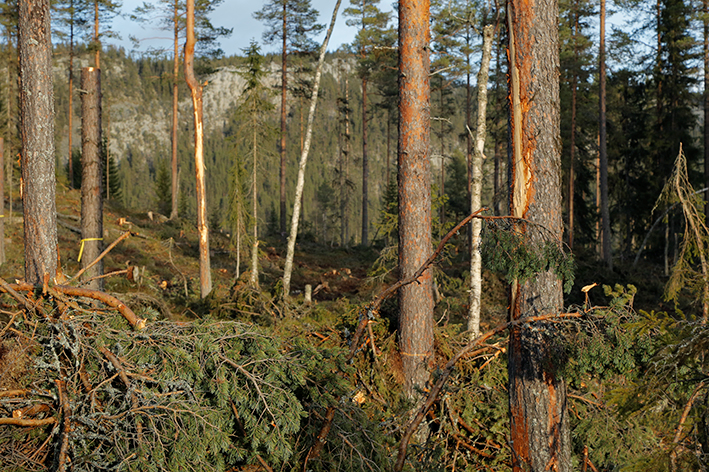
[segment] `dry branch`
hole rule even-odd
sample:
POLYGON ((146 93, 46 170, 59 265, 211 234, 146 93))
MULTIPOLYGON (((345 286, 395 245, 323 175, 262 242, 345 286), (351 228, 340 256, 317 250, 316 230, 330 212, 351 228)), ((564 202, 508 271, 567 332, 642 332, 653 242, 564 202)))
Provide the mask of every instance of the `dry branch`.
POLYGON ((101 302, 117 310, 136 330, 142 330, 145 326, 146 320, 137 317, 133 311, 121 301, 114 297, 103 292, 84 288, 71 287, 63 285, 57 285, 52 288, 65 295, 90 298, 101 302))
POLYGON ((83 268, 66 282, 68 284, 76 280, 87 270, 88 270, 100 261, 119 243, 123 240, 130 236, 132 233, 129 231, 124 233, 119 237, 102 252, 95 260, 85 267, 83 268))
POLYGON ((0 425, 11 425, 25 427, 31 427, 42 426, 55 423, 56 419, 52 417, 41 419, 35 419, 13 418, 0 418, 0 425))

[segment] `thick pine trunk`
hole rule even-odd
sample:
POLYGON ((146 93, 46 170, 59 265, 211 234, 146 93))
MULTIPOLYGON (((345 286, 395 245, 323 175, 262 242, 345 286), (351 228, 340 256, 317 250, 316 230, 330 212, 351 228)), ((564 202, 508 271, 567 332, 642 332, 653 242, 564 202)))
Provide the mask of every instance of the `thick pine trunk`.
MULTIPOLYGON (((82 145, 81 222, 82 238, 80 251, 82 268, 88 267, 100 254, 103 248, 103 202, 100 146, 102 133, 101 126, 101 76, 99 68, 87 67, 81 70, 82 108, 82 145)), ((103 275, 103 259, 85 272, 83 276, 84 280, 103 275)), ((89 288, 103 290, 103 279, 96 279, 88 283, 89 288)))
MULTIPOLYGON (((538 0, 532 1, 512 0, 508 5, 509 37, 512 158, 511 210, 512 216, 526 219, 518 228, 527 244, 539 245, 550 239, 561 246, 563 233, 561 184, 561 154, 560 143, 558 7, 556 0, 538 0)), ((561 472, 571 471, 570 443, 565 384, 557 372, 552 339, 546 334, 554 326, 521 326, 512 329, 510 333, 508 371, 509 375, 510 431, 513 470, 539 472, 551 470, 561 472)), ((510 319, 514 320, 531 315, 560 312, 563 303, 562 282, 549 270, 524 283, 513 282, 510 293, 510 319)))
MULTIPOLYGON (((405 279, 413 275, 431 253, 431 184, 430 147, 430 90, 429 75, 430 71, 429 44, 430 40, 429 19, 430 2, 426 0, 400 0, 399 5, 399 134, 398 169, 399 223, 399 278, 405 279)), ((400 288, 399 343, 405 379, 404 390, 409 397, 416 398, 429 379, 428 364, 433 354, 433 316, 432 269, 428 268, 417 282, 400 288)))
POLYGON ((50 17, 50 0, 21 0, 19 6, 20 109, 21 123, 23 193, 25 264, 25 280, 30 283, 42 283, 44 276, 54 277, 57 271, 58 257, 57 244, 55 189, 54 118, 54 103, 50 17))
POLYGON ((185 77, 190 90, 193 104, 194 128, 196 187, 197 209, 197 222, 199 238, 200 280, 200 294, 203 299, 212 291, 212 285, 209 246, 209 238, 207 214, 205 179, 205 168, 203 154, 203 114, 202 87, 194 74, 193 62, 194 58, 194 51, 196 40, 194 32, 194 24, 195 20, 194 11, 194 0, 187 0, 187 38, 185 48, 185 77))

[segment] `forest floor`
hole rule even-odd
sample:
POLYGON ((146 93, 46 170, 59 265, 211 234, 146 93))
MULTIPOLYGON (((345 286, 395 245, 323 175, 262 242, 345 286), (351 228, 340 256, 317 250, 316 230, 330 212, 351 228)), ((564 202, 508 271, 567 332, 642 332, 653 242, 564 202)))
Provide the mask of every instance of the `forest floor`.
MULTIPOLYGON (((204 316, 235 297, 235 292, 246 286, 249 248, 242 248, 241 270, 237 279, 234 239, 222 231, 210 231, 210 251, 214 290, 206 302, 198 301, 199 281, 198 240, 195 224, 183 219, 169 221, 163 215, 131 211, 109 203, 104 208, 104 248, 128 230, 134 235, 116 246, 104 260, 106 273, 137 267, 140 275, 138 281, 130 281, 123 275, 106 278, 105 292, 123 295, 128 306, 151 306, 165 317, 176 320, 186 320, 204 316)), ((319 243, 306 235, 300 237, 296 246, 292 287, 292 302, 301 305, 306 284, 313 288, 313 301, 326 309, 346 300, 347 304, 366 304, 396 279, 393 270, 374 277, 369 273, 380 255, 380 248, 364 247, 341 248, 319 243)), ((633 284, 639 287, 635 308, 673 311, 673 306, 662 301, 662 294, 667 279, 660 268, 642 261, 636 270, 631 268, 631 261, 621 261, 611 273, 590 254, 580 252, 576 257, 576 277, 574 287, 565 298, 567 305, 583 305, 586 299, 579 288, 594 283, 599 285, 633 284)), ((463 325, 468 310, 465 283, 468 259, 455 246, 437 266, 437 320, 463 325)), ((63 272, 69 277, 79 271, 81 266, 77 260, 80 248, 80 191, 58 185, 57 196, 59 253, 63 272)), ((6 262, 0 269, 0 276, 10 281, 23 278, 24 258, 21 200, 17 197, 13 203, 13 216, 5 218, 5 240, 6 262)), ((259 248, 260 280, 261 290, 276 295, 284 267, 286 244, 276 236, 265 236, 259 248)), ((506 287, 498 277, 486 271, 483 280, 483 329, 495 326, 506 318, 506 287)), ((607 300, 599 287, 590 293, 590 304, 603 305, 607 300)), ((382 315, 394 321, 396 301, 390 301, 383 306, 382 315)))

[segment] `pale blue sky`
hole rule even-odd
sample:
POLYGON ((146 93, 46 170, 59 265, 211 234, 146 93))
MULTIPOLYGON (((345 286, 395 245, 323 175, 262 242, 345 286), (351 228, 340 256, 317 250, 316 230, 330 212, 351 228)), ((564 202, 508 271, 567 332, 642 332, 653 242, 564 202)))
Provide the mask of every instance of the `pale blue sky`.
MULTIPOLYGON (((215 26, 221 26, 234 29, 231 37, 221 40, 221 46, 227 55, 241 54, 241 50, 247 47, 253 38, 262 45, 262 52, 278 51, 278 46, 267 46, 262 43, 263 28, 261 23, 253 18, 253 13, 262 8, 263 0, 250 1, 246 0, 226 0, 213 12, 212 21, 215 26)), ((114 20, 113 29, 121 34, 122 41, 113 40, 109 41, 123 46, 128 52, 134 48, 128 38, 132 35, 142 39, 162 36, 166 36, 165 32, 145 26, 136 24, 125 18, 118 17, 114 20)), ((328 49, 333 50, 338 48, 341 44, 351 42, 357 30, 347 26, 342 15, 343 10, 349 5, 349 0, 343 0, 333 34, 328 49)), ((335 3, 335 0, 311 0, 314 8, 320 12, 320 23, 327 26, 330 21, 335 3)), ((123 0, 123 13, 129 13, 142 4, 144 0, 123 0)), ((158 47, 170 40, 146 40, 142 42, 146 47, 152 45, 158 47)), ((317 41, 321 43, 324 38, 324 31, 317 41)))

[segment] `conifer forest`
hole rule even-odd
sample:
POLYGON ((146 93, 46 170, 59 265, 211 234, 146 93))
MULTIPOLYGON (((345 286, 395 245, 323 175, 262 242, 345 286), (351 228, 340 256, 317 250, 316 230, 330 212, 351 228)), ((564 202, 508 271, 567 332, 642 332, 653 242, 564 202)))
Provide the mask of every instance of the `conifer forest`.
POLYGON ((675 472, 709 469, 709 0, 398 0, 268 0, 241 2, 240 13, 262 29, 257 38, 214 20, 228 0, 5 0, 0 6, 0 471, 316 471, 675 472), (332 39, 346 26, 355 33, 347 45, 332 39), (231 55, 223 51, 235 39, 248 46, 231 55))

